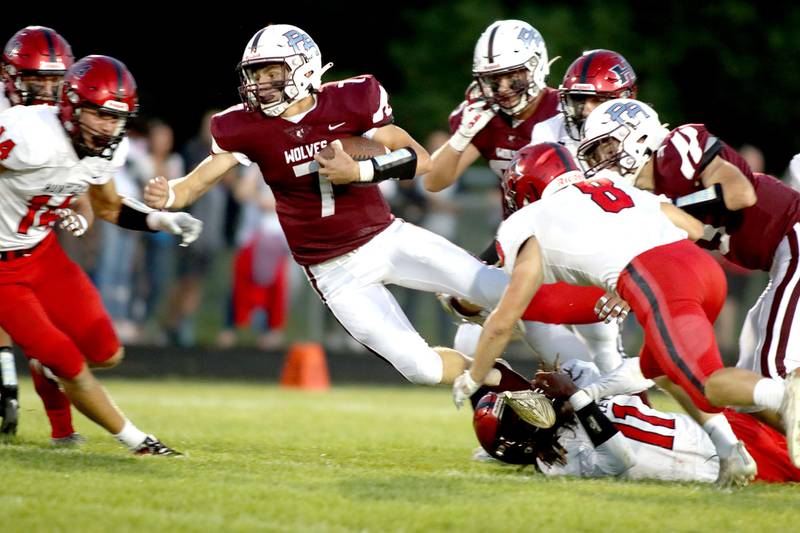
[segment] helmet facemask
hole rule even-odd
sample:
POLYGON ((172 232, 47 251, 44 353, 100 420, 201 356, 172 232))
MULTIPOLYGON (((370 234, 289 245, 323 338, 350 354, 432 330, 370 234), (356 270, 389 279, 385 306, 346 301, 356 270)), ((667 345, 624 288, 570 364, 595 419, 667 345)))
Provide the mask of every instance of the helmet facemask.
POLYGON ((623 123, 608 134, 586 142, 579 149, 578 157, 583 163, 587 169, 587 175, 594 176, 602 170, 610 170, 616 172, 633 185, 640 170, 649 159, 652 153, 650 145, 647 141, 647 135, 636 136, 636 130, 623 123))
POLYGON ((529 103, 539 95, 544 85, 544 80, 536 80, 536 70, 540 60, 536 57, 532 57, 522 65, 507 69, 484 74, 474 75, 483 97, 497 110, 513 116, 526 108, 529 103), (504 94, 500 94, 505 79, 507 89, 504 94))
POLYGON ((631 90, 626 90, 619 94, 605 93, 569 90, 562 89, 559 96, 561 101, 562 111, 565 121, 566 130, 571 139, 578 141, 582 141, 584 124, 589 114, 586 111, 586 106, 589 99, 594 99, 594 106, 596 107, 609 100, 617 98, 627 98, 631 95, 631 90))
POLYGON ((37 105, 42 104, 53 105, 57 102, 60 83, 64 76, 66 70, 50 70, 20 71, 12 64, 4 64, 2 72, 3 77, 14 87, 14 91, 8 95, 14 105, 37 105))
POLYGON ((323 69, 318 55, 309 60, 303 53, 281 58, 262 58, 252 62, 242 62, 238 68, 242 83, 238 91, 247 111, 261 110, 265 115, 272 117, 280 116, 291 105, 315 92, 320 83, 321 74, 329 68, 330 64, 323 69), (282 67, 278 75, 270 75, 270 70, 265 73, 263 69, 274 69, 277 73, 277 66, 282 67), (265 76, 267 81, 260 81, 265 76))
POLYGON ((132 114, 130 113, 102 108, 85 102, 82 107, 75 108, 74 121, 77 127, 72 135, 73 143, 77 150, 79 157, 94 156, 111 159, 116 149, 122 141, 126 133, 127 120, 132 114), (101 124, 105 121, 109 121, 115 118, 115 125, 111 132, 107 133, 101 124), (88 114, 86 110, 91 110, 88 114), (94 125, 89 123, 94 121, 94 125))

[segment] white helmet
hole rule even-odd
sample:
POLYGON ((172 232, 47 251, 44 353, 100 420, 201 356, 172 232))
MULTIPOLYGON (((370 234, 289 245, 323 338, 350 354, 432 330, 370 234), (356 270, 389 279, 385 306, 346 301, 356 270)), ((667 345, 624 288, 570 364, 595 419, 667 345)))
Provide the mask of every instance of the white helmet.
POLYGON ((274 24, 259 30, 249 41, 244 51, 242 60, 237 67, 241 80, 240 96, 246 109, 250 112, 260 108, 267 116, 279 116, 293 103, 317 91, 320 87, 322 74, 331 67, 332 63, 322 66, 320 51, 316 44, 306 32, 296 26, 283 24, 274 24), (260 88, 254 72, 269 63, 285 65, 284 79, 267 84, 268 89, 264 85, 260 88), (265 90, 273 89, 270 94, 264 95, 265 90))
POLYGON ((595 108, 587 118, 584 125, 584 139, 578 149, 578 157, 591 174, 617 164, 621 175, 631 183, 635 182, 640 170, 662 143, 669 131, 660 121, 657 112, 645 103, 632 99, 621 98, 607 101, 595 108), (615 145, 612 140, 618 141, 615 145))
POLYGON ((549 64, 547 50, 540 32, 527 23, 519 20, 502 20, 492 23, 480 37, 474 50, 473 76, 478 83, 483 96, 496 108, 512 116, 526 107, 530 100, 536 97, 546 85, 545 81, 549 71, 549 64), (510 73, 519 70, 521 75, 518 83, 512 82, 512 88, 516 94, 499 99, 496 93, 498 87, 497 76, 510 73), (517 93, 520 97, 519 102, 507 106, 503 106, 503 100, 516 99, 517 93))

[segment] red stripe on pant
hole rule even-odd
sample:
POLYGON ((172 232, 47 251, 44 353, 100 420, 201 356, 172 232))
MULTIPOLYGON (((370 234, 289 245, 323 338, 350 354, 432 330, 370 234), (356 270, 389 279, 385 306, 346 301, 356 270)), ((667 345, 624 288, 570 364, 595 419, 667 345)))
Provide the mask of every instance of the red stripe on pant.
POLYGON ((594 311, 594 307, 599 298, 605 294, 604 290, 598 287, 580 286, 571 285, 563 282, 543 285, 536 294, 522 316, 522 320, 558 324, 584 324, 595 323, 600 321, 594 311))
POLYGON ((657 377, 659 372, 681 387, 689 394, 696 406, 707 412, 718 412, 722 410, 711 405, 704 396, 704 385, 708 377, 723 367, 712 326, 725 300, 726 283, 723 271, 712 258, 689 241, 679 241, 652 249, 637 256, 625 269, 618 279, 617 291, 630 305, 646 335, 641 354, 641 368, 646 377, 657 377))

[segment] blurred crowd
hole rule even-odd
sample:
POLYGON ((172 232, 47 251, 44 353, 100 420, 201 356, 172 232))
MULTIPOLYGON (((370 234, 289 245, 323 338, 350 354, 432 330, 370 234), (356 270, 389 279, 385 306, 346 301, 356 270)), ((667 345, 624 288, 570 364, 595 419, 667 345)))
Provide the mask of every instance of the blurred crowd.
MULTIPOLYGON (((275 201, 256 165, 236 168, 215 188, 189 209, 192 215, 204 221, 204 230, 199 240, 187 248, 178 247, 174 237, 164 233, 137 233, 99 222, 81 239, 62 234, 61 239, 70 256, 83 266, 97 286, 123 343, 186 347, 211 344, 224 348, 244 345, 266 350, 278 349, 294 338, 316 339, 335 349, 360 349, 328 313, 321 312, 322 305, 304 281, 302 270, 292 262, 275 210, 275 201)), ((483 165, 475 165, 455 186, 435 194, 424 190, 421 180, 381 183, 381 187, 395 215, 433 231, 477 254, 500 219, 493 174, 483 165)), ((196 135, 181 147, 176 147, 171 126, 158 119, 130 124, 131 151, 123 171, 115 177, 119 193, 140 199, 145 182, 156 175, 174 179, 182 176, 210 154, 209 119, 217 110, 210 110, 201 120, 196 135)), ((765 283, 763 274, 746 271, 719 257, 729 279, 728 301, 716 324, 721 352, 736 356, 739 325, 765 283)), ((455 327, 431 295, 394 286, 392 290, 412 322, 432 343, 451 344, 455 327)), ((756 146, 746 145, 739 150, 755 171, 764 172, 764 155, 756 146)), ((800 159, 795 160, 784 177, 794 188, 800 188, 800 159)), ((429 134, 426 148, 432 152, 450 137, 445 130, 429 134)), ((637 345, 637 331, 625 332, 631 346, 637 345)))

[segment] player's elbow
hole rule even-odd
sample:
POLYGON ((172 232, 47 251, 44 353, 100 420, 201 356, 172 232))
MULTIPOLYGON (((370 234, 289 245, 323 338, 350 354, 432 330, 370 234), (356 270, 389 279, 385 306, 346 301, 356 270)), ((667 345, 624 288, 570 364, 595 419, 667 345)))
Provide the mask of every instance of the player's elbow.
POLYGON ((755 205, 757 201, 757 196, 753 187, 749 186, 750 187, 743 187, 729 198, 725 198, 726 207, 732 211, 744 209, 755 205))
POLYGON ((423 180, 423 184, 425 189, 429 192, 439 192, 447 188, 448 184, 438 175, 434 171, 430 171, 424 175, 423 180))
POLYGON ((432 169, 431 158, 427 151, 422 150, 417 152, 417 161, 416 174, 417 176, 429 174, 432 169))

